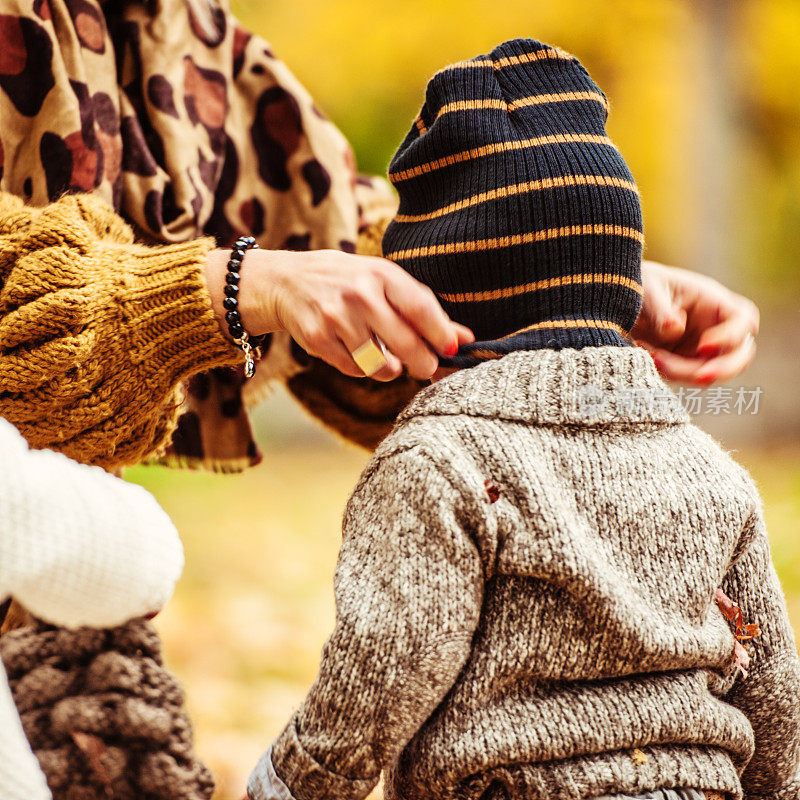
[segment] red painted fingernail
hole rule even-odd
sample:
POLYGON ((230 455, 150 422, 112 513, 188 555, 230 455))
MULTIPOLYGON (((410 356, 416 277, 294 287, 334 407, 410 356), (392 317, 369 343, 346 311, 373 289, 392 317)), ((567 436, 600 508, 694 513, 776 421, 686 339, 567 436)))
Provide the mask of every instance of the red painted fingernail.
POLYGON ((696 377, 696 382, 703 385, 708 385, 714 382, 717 376, 713 372, 705 375, 699 376, 696 377))
POLYGON ((455 342, 447 347, 444 354, 448 357, 454 357, 458 351, 459 347, 458 342, 455 342))
POLYGON ((662 359, 655 355, 651 354, 651 356, 656 367, 659 371, 663 370, 664 366, 662 359))
POLYGON ((697 349, 698 354, 704 357, 708 357, 709 358, 718 356, 721 352, 721 348, 717 345, 711 344, 707 344, 702 346, 697 349))

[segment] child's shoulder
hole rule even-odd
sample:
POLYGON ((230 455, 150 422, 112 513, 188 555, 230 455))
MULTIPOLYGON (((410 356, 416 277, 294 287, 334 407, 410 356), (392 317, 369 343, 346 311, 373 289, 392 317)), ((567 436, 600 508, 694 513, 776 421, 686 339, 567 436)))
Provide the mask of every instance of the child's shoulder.
POLYGON ((434 416, 421 416, 399 422, 377 448, 363 471, 351 497, 351 503, 367 496, 402 494, 404 503, 451 502, 472 507, 476 503, 483 504, 485 470, 479 449, 471 446, 452 424, 434 416))
POLYGON ((695 461, 700 472, 705 475, 715 475, 719 479, 722 475, 742 501, 755 507, 761 505, 759 490, 754 479, 745 467, 734 458, 735 451, 725 449, 722 444, 705 431, 693 424, 687 424, 684 428, 686 437, 690 440, 693 446, 688 452, 695 461))
POLYGON ((431 469, 439 473, 452 482, 461 483, 473 472, 477 474, 480 470, 480 455, 460 434, 457 428, 443 419, 432 416, 421 416, 399 422, 378 446, 365 470, 366 474, 382 464, 389 464, 396 468, 423 471, 431 469))

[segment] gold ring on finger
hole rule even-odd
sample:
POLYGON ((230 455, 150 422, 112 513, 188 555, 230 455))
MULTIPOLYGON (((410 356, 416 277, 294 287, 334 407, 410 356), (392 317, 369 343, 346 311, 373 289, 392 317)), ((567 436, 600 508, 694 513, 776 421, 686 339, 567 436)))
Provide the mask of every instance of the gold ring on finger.
POLYGON ((355 350, 350 353, 353 360, 366 376, 370 377, 388 365, 385 347, 381 340, 376 337, 370 339, 360 346, 355 350))

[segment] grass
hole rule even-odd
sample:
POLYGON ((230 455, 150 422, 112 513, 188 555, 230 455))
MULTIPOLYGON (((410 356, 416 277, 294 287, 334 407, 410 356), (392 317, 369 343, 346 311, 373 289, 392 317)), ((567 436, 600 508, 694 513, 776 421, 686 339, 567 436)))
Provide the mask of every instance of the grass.
MULTIPOLYGON (((217 800, 237 800, 243 796, 248 773, 305 694, 316 673, 321 648, 334 623, 332 576, 339 542, 340 514, 367 456, 282 417, 277 405, 277 420, 264 464, 240 476, 218 476, 139 467, 125 476, 151 489, 174 519, 185 543, 188 564, 173 601, 156 620, 164 638, 169 664, 185 684, 195 725, 198 750, 217 775, 217 800)), ((739 452, 736 457, 750 469, 762 489, 776 564, 783 581, 795 628, 800 624, 800 547, 796 528, 800 515, 800 448, 794 446, 739 452)))

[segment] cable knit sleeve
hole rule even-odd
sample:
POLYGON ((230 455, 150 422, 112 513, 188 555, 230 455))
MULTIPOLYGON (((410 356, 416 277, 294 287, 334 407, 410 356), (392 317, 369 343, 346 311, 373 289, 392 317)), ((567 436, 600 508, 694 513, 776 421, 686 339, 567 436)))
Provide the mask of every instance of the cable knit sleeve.
POLYGON ((759 507, 750 518, 742 538, 750 545, 730 570, 723 585, 724 592, 740 606, 745 623, 756 623, 761 629, 761 634, 748 644, 751 658, 747 676, 738 680, 727 699, 744 713, 752 725, 755 737, 755 751, 741 778, 745 800, 796 800, 800 794, 800 667, 795 642, 779 580, 773 565, 762 511, 759 507))
POLYGON ((179 383, 193 373, 238 362, 241 354, 225 339, 214 317, 202 269, 214 241, 204 238, 183 244, 149 247, 135 243, 130 228, 108 207, 90 195, 68 196, 40 209, 29 208, 13 196, 0 194, 0 415, 12 421, 34 448, 54 448, 78 460, 112 468, 137 462, 158 449, 167 439, 175 422, 179 383))
POLYGON ((9 423, 0 419, 0 600, 12 595, 35 616, 62 627, 94 626, 107 628, 161 609, 170 597, 183 568, 183 549, 177 532, 166 513, 146 490, 106 473, 100 468, 79 464, 53 451, 32 451, 9 423))
POLYGON ((480 552, 466 526, 463 497, 425 454, 413 449, 373 463, 358 486, 345 512, 343 541, 335 574, 337 618, 335 630, 325 647, 320 672, 305 701, 251 776, 247 791, 251 800, 336 798, 340 800, 361 800, 375 787, 381 770, 389 765, 445 696, 468 658, 481 609, 484 575, 480 552))
POLYGON ((25 736, 9 686, 2 662, 0 662, 0 787, 2 787, 4 800, 50 800, 51 794, 37 760, 25 736))
MULTIPOLYGON (((98 468, 79 464, 53 451, 32 451, 11 424, 0 418, 0 600, 12 595, 36 616, 60 626, 114 626, 163 607, 171 595, 183 565, 183 553, 178 534, 165 512, 143 488, 126 483, 98 468)), ((51 796, 37 760, 27 741, 0 661, 0 780, 4 800, 48 800, 51 796)))

